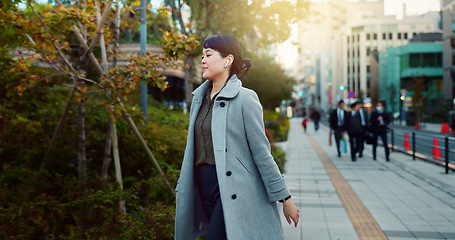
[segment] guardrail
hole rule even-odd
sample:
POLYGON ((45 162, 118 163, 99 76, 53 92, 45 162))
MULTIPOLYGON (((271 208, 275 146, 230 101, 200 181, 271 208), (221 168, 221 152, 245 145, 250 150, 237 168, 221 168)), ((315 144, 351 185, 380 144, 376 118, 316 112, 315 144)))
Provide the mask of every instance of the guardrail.
MULTIPOLYGON (((390 134, 387 134, 389 146, 391 151, 398 151, 411 155, 414 161, 418 158, 428 162, 443 166, 445 167, 445 173, 448 174, 450 170, 455 171, 455 137, 439 134, 434 134, 418 131, 414 131, 407 129, 397 129, 389 128, 390 134), (436 146, 432 144, 425 143, 434 140, 435 138, 439 140, 438 142, 444 143, 443 146, 436 146), (409 150, 405 146, 405 135, 410 132, 409 140, 409 150), (437 156, 433 156, 433 150, 438 149, 440 153, 445 153, 439 157, 437 156)), ((320 123, 327 127, 330 127, 326 118, 320 123)), ((378 140, 378 145, 382 145, 382 141, 378 140)))
POLYGON ((417 158, 439 165, 445 166, 445 172, 447 175, 450 169, 455 170, 455 149, 455 138, 447 135, 435 134, 414 131, 410 132, 410 130, 389 128, 390 134, 388 134, 389 146, 392 151, 398 151, 403 152, 412 156, 413 160, 417 158), (429 144, 432 140, 434 144, 429 144), (439 147, 439 142, 443 143, 439 147), (408 133, 410 133, 410 138, 408 133))

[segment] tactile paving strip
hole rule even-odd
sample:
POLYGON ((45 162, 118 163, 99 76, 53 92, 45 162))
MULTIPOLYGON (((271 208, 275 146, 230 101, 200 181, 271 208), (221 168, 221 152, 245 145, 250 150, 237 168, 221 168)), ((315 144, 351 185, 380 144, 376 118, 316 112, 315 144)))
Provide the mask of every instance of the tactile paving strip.
POLYGON ((329 157, 308 133, 307 136, 320 158, 332 182, 343 205, 355 229, 360 240, 386 240, 388 239, 382 230, 349 184, 334 164, 329 157))

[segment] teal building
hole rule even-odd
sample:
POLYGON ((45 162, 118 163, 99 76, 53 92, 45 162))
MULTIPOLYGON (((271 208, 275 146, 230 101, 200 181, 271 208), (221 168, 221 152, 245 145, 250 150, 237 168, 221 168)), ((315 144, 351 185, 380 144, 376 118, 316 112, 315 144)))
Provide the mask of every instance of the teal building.
POLYGON ((438 103, 439 100, 443 98, 443 64, 442 59, 443 49, 443 45, 442 41, 431 42, 410 42, 409 44, 399 47, 389 47, 385 52, 379 52, 378 73, 378 81, 379 99, 386 101, 386 111, 394 113, 401 112, 403 116, 405 112, 415 112, 413 101, 420 102, 420 111, 425 115, 432 115, 434 108, 430 107, 438 103))

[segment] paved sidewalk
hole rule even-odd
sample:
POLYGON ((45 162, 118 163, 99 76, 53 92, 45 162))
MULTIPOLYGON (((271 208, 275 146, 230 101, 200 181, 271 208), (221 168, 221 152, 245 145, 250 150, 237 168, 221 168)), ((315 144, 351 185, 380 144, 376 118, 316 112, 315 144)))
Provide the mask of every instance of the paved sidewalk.
POLYGON ((313 139, 331 160, 387 237, 394 240, 425 239, 455 239, 455 173, 445 174, 443 167, 417 160, 413 161, 411 157, 400 153, 392 153, 390 157, 391 161, 386 163, 382 147, 378 149, 378 161, 372 161, 371 146, 365 144, 364 158, 358 158, 356 162, 351 162, 349 152, 338 159, 334 144, 329 148, 328 143, 329 129, 322 125, 317 133, 310 123, 306 135, 301 126, 301 118, 291 118, 288 141, 280 144, 286 152, 287 161, 286 168, 286 180, 292 194, 293 201, 301 209, 301 219, 298 227, 289 226, 282 216, 286 239, 293 240, 301 239, 310 240, 354 240, 360 238, 347 211, 351 208, 345 208, 329 176, 332 172, 326 170, 320 156, 311 143, 313 139))

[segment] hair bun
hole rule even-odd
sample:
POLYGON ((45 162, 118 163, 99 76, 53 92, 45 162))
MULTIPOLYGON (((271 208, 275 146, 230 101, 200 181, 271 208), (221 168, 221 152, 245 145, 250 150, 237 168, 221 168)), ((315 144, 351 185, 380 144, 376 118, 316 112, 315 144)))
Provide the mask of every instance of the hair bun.
POLYGON ((242 68, 243 70, 243 73, 245 76, 248 71, 253 65, 251 60, 247 58, 245 60, 244 58, 242 62, 243 62, 242 68))

